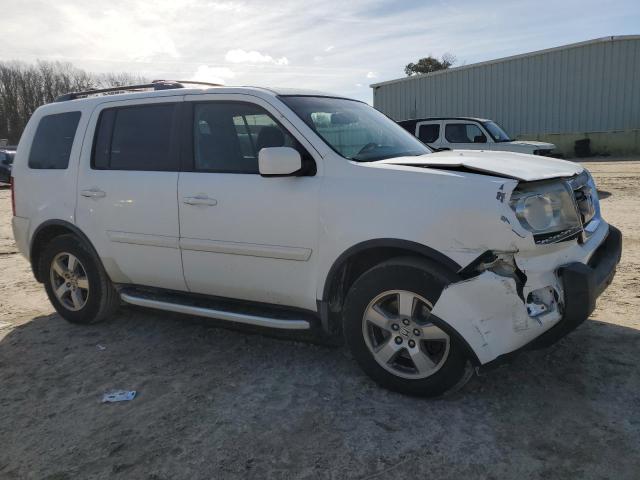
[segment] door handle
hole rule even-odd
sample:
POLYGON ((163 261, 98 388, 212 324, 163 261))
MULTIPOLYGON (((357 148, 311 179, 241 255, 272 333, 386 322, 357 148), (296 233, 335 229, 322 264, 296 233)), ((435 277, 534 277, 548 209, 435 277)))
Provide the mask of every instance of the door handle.
POLYGON ((80 192, 82 196, 89 198, 102 198, 106 196, 106 192, 103 191, 96 188, 92 188, 92 189, 83 190, 80 192))
POLYGON ((188 196, 183 198, 183 203, 187 205, 195 205, 210 206, 214 206, 218 204, 216 200, 205 195, 197 195, 195 196, 188 196))

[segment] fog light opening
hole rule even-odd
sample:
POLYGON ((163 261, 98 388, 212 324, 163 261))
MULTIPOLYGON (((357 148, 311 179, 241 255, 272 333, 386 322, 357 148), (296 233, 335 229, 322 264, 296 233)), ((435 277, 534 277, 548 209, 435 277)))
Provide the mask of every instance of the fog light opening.
POLYGON ((532 291, 528 294, 526 304, 527 312, 530 317, 535 319, 549 312, 554 312, 557 308, 557 301, 558 295, 552 287, 546 287, 532 291))

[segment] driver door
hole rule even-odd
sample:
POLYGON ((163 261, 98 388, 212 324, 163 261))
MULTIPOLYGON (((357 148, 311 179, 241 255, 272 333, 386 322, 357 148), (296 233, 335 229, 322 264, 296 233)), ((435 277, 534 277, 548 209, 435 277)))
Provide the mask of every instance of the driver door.
POLYGON ((257 156, 261 147, 292 146, 302 151, 302 156, 314 161, 304 139, 294 136, 286 120, 265 101, 244 95, 212 94, 185 97, 184 125, 188 126, 183 140, 185 156, 178 184, 180 231, 180 246, 185 280, 190 292, 316 310, 315 274, 318 243, 318 201, 321 176, 317 175, 294 177, 266 178, 259 175, 257 156))

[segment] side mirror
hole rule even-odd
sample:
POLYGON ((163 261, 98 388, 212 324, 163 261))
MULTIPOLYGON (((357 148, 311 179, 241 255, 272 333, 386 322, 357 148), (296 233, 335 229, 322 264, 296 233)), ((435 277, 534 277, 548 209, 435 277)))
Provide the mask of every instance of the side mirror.
POLYGON ((260 149, 258 155, 259 172, 261 176, 268 177, 274 177, 289 176, 294 174, 301 170, 302 166, 302 160, 299 152, 293 148, 289 147, 268 147, 260 149))
POLYGON ((474 137, 474 143, 486 143, 487 141, 486 135, 482 134, 474 137))

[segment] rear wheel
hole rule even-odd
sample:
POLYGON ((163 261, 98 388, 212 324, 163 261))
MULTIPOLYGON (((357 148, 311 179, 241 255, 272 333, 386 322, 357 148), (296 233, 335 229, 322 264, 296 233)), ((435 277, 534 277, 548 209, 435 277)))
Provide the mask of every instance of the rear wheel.
POLYGON ((52 305, 61 316, 70 322, 87 324, 99 322, 115 312, 119 304, 118 295, 96 255, 79 239, 73 235, 63 235, 53 239, 45 248, 40 260, 40 272, 45 284, 45 288, 52 305))
POLYGON ((62 304, 66 309, 73 311, 79 311, 85 306, 89 297, 89 282, 85 268, 76 256, 68 252, 64 251, 57 254, 52 260, 50 270, 50 280, 52 288, 58 302, 62 304))
POLYGON ((464 384, 472 372, 468 362, 465 348, 446 324, 432 315, 431 311, 443 288, 452 280, 449 274, 430 262, 414 258, 399 258, 385 262, 369 270, 355 281, 346 299, 344 313, 344 324, 345 338, 355 358, 366 373, 379 384, 389 389, 403 393, 420 396, 438 396, 464 384))

